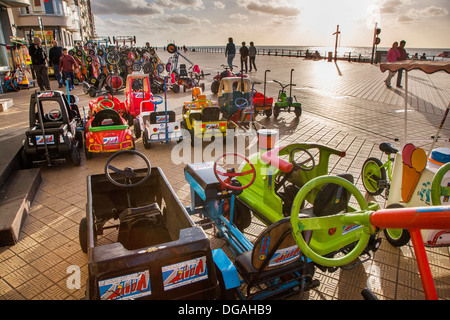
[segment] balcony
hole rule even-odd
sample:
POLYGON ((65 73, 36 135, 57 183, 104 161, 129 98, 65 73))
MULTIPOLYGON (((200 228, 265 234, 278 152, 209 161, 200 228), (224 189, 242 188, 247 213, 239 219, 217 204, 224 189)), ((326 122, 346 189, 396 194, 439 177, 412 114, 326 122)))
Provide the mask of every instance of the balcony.
POLYGON ((2 0, 1 2, 0 0, 0 4, 4 5, 7 7, 13 8, 16 7, 26 7, 31 5, 30 2, 30 0, 2 0))
POLYGON ((67 29, 71 31, 77 31, 77 26, 75 21, 72 17, 62 14, 53 14, 37 13, 32 14, 19 14, 15 21, 18 27, 34 27, 39 28, 38 17, 39 16, 41 17, 44 28, 60 26, 67 29))

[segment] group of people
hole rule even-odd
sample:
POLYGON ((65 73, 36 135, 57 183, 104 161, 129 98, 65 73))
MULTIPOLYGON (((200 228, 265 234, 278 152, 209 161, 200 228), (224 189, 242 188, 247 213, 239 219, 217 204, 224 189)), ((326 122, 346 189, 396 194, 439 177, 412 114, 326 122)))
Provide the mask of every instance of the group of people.
MULTIPOLYGON (((398 43, 399 42, 394 42, 392 46, 388 51, 387 56, 387 62, 394 62, 406 60, 408 59, 408 53, 407 55, 405 48, 406 42, 407 41, 403 40, 398 43)), ((403 70, 401 69, 395 72, 391 71, 390 70, 388 76, 385 81, 386 86, 391 89, 391 80, 395 75, 397 72, 397 82, 396 84, 397 88, 402 88, 401 82, 402 80, 402 76, 403 70)))
MULTIPOLYGON (((245 42, 242 42, 241 48, 239 49, 241 66, 241 71, 248 73, 248 69, 251 73, 253 68, 256 72, 257 70, 255 62, 257 51, 256 47, 255 47, 253 42, 250 42, 250 46, 247 47, 245 42), (248 62, 250 63, 248 66, 248 62)), ((225 57, 227 57, 227 62, 231 71, 233 68, 233 61, 235 57, 236 53, 236 47, 233 41, 233 37, 228 39, 228 43, 225 50, 225 57)))
POLYGON ((54 70, 55 77, 59 85, 59 89, 63 87, 64 80, 69 79, 69 88, 71 91, 74 87, 74 71, 77 66, 75 59, 69 54, 67 48, 62 48, 55 39, 53 42, 53 46, 49 51, 48 58, 46 52, 41 45, 41 39, 35 36, 33 43, 29 48, 29 52, 32 63, 32 68, 36 77, 38 85, 41 91, 47 90, 51 90, 48 72, 48 64, 51 64, 54 70))

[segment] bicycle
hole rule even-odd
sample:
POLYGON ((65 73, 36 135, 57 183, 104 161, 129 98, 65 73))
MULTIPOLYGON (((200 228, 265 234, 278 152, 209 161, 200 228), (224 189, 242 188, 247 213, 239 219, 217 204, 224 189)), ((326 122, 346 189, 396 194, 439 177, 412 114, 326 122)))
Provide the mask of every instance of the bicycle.
MULTIPOLYGON (((381 143, 379 148, 383 153, 387 155, 388 159, 384 164, 380 159, 373 157, 369 157, 364 163, 362 167, 361 175, 364 188, 369 195, 374 196, 381 195, 384 190, 386 190, 385 199, 389 198, 388 197, 390 186, 392 179, 392 164, 395 159, 390 156, 398 153, 398 149, 394 148, 391 143, 381 143)), ((409 231, 406 229, 384 229, 383 232, 389 243, 394 246, 399 247, 408 243, 411 238, 409 231)), ((403 208, 404 206, 398 203, 394 203, 386 207, 388 208, 403 208)))

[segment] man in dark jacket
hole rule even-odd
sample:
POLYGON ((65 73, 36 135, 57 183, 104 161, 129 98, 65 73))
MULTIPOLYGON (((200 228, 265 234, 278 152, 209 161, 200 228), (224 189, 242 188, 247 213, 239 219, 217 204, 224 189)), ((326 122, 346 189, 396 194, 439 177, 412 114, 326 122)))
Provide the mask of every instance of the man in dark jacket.
POLYGON ((49 51, 49 60, 50 62, 53 66, 55 77, 58 83, 60 89, 63 85, 63 82, 61 78, 59 67, 59 61, 63 53, 62 52, 62 47, 57 45, 59 44, 58 43, 55 39, 53 42, 53 46, 49 51))
POLYGON ((247 60, 249 53, 249 51, 245 44, 245 42, 242 42, 242 47, 240 48, 241 62, 241 72, 243 72, 244 68, 244 64, 245 66, 245 71, 247 74, 248 70, 248 64, 247 60))
POLYGON ((232 63, 236 52, 235 45, 233 42, 233 38, 230 37, 228 40, 228 43, 225 50, 225 55, 227 58, 227 62, 230 68, 230 70, 233 70, 233 65, 232 63))
POLYGON ((29 52, 32 62, 32 67, 36 75, 37 81, 41 91, 46 90, 44 89, 50 90, 50 84, 49 80, 47 67, 46 63, 48 59, 45 52, 41 46, 41 41, 39 37, 35 37, 34 42, 29 48, 29 52))

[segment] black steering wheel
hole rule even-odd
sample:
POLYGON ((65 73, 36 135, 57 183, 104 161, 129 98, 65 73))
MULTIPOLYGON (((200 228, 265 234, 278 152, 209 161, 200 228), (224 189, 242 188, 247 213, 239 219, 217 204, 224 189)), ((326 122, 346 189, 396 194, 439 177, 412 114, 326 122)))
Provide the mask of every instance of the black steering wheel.
POLYGON ((116 153, 111 156, 108 160, 105 166, 105 174, 109 181, 115 185, 119 187, 125 188, 129 188, 138 186, 142 184, 149 179, 151 172, 151 165, 147 157, 141 153, 135 150, 124 150, 116 153), (131 154, 136 155, 143 159, 146 165, 147 170, 146 174, 143 178, 136 182, 132 184, 131 180, 137 176, 132 167, 126 167, 122 170, 119 169, 111 165, 112 160, 124 154, 131 154), (116 173, 120 176, 125 178, 125 183, 119 182, 112 177, 110 170, 116 173))
POLYGON ((53 109, 49 111, 47 115, 48 119, 52 121, 58 121, 62 119, 62 114, 60 110, 58 109, 53 109))
POLYGON ((297 147, 292 149, 289 155, 290 161, 293 165, 295 170, 311 171, 315 166, 315 160, 312 154, 307 150, 303 148, 297 147), (302 161, 299 164, 295 159, 293 154, 297 152, 301 152, 305 154, 306 154, 306 160, 302 161), (312 161, 312 165, 308 167, 304 165, 312 161))

